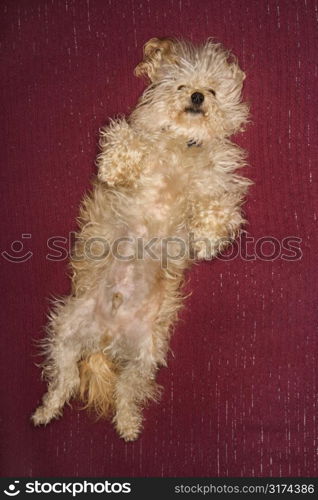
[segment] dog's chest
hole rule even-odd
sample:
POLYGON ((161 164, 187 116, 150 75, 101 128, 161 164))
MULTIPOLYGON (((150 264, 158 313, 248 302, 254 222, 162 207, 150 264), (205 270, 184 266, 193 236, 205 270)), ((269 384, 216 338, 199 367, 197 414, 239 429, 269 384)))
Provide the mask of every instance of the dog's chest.
POLYGON ((175 226, 184 222, 187 215, 189 194, 195 185, 200 176, 200 169, 208 160, 205 150, 202 146, 193 145, 189 146, 185 143, 177 146, 167 143, 153 150, 147 159, 147 165, 145 165, 145 175, 142 184, 142 191, 139 204, 143 205, 145 212, 153 221, 160 221, 161 224, 175 226))

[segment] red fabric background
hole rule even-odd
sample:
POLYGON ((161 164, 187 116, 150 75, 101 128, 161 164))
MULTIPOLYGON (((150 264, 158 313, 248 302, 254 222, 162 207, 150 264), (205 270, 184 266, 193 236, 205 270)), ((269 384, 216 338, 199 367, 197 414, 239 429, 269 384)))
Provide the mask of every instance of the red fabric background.
POLYGON ((30 476, 313 476, 317 474, 317 259, 317 85, 317 1, 307 0, 203 0, 194 2, 189 0, 101 0, 1 1, 1 76, 2 128, 1 139, 2 248, 17 256, 32 250, 33 256, 24 263, 9 263, 2 254, 1 356, 3 417, 2 422, 2 474, 30 476), (99 128, 113 115, 131 111, 144 84, 133 76, 133 68, 140 59, 143 42, 153 36, 180 35, 201 42, 211 35, 233 50, 246 72, 245 98, 251 103, 252 125, 236 140, 249 151, 250 165, 245 173, 255 181, 246 204, 249 234, 256 238, 271 236, 279 240, 290 235, 302 238, 302 258, 294 263, 278 258, 273 261, 218 260, 195 266, 189 274, 188 290, 193 290, 174 335, 168 368, 160 371, 159 380, 165 389, 161 404, 148 407, 143 437, 131 445, 122 442, 108 423, 94 423, 82 410, 66 408, 62 419, 43 429, 33 429, 28 419, 45 390, 36 362, 33 339, 42 338, 50 293, 63 294, 69 292, 66 261, 47 261, 47 238, 56 235, 67 237, 75 225, 79 202, 94 170, 99 128), (24 241, 24 251, 15 244, 15 254, 9 247, 14 240, 24 241), (27 232, 32 239, 21 238, 27 232))

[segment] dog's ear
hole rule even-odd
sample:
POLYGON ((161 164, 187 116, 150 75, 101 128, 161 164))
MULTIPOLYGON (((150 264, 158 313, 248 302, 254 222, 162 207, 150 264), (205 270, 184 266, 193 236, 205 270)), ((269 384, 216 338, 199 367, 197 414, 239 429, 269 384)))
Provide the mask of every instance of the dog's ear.
POLYGON ((243 82, 244 81, 246 77, 245 73, 241 70, 236 59, 237 58, 231 58, 234 59, 232 63, 231 62, 230 67, 233 77, 233 78, 238 85, 241 86, 242 86, 243 82))
POLYGON ((143 49, 144 55, 143 61, 138 64, 133 73, 138 77, 145 76, 149 78, 152 83, 154 80, 155 82, 159 67, 165 62, 175 62, 177 58, 176 41, 171 38, 152 38, 145 44, 143 49))

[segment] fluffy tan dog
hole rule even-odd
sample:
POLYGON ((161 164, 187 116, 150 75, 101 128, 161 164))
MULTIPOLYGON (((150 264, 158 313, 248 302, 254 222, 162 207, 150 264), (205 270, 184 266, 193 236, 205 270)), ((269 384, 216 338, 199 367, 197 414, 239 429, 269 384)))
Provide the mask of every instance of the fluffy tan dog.
POLYGON ((135 69, 136 76, 148 76, 150 83, 129 118, 115 120, 101 132, 101 153, 98 158, 98 175, 92 192, 84 199, 80 214, 80 229, 72 258, 73 284, 72 294, 56 303, 50 318, 45 346, 46 358, 42 371, 48 382, 48 391, 32 417, 35 425, 44 424, 61 415, 64 404, 77 395, 100 416, 111 416, 119 435, 127 441, 136 439, 142 427, 142 408, 146 401, 158 397, 155 377, 158 367, 165 364, 170 332, 182 302, 181 287, 185 270, 194 259, 211 259, 237 234, 243 221, 241 206, 249 181, 234 172, 244 164, 244 153, 227 139, 247 121, 248 108, 240 99, 244 75, 234 58, 218 44, 209 41, 198 48, 184 41, 153 38, 144 46, 144 59, 135 69))

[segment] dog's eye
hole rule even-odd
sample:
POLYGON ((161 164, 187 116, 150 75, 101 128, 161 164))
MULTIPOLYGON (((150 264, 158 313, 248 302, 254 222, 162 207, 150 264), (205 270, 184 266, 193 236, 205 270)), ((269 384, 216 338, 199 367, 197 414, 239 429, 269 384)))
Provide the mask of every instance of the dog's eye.
POLYGON ((181 90, 185 88, 185 85, 182 85, 178 86, 177 90, 181 90))
POLYGON ((209 89, 209 92, 214 96, 216 96, 216 92, 212 89, 209 89))

